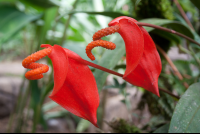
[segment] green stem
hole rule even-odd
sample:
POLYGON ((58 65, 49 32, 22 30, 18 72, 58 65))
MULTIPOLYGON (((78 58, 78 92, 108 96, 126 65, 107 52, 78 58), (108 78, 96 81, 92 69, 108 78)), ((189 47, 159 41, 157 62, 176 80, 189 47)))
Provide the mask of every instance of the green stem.
POLYGON ((165 31, 170 33, 175 34, 188 40, 198 45, 199 47, 200 45, 200 44, 194 40, 185 35, 182 34, 173 30, 169 29, 159 26, 147 23, 136 22, 137 25, 142 26, 146 26, 151 27, 165 31))
POLYGON ((37 128, 37 125, 39 122, 41 111, 41 105, 40 105, 36 106, 36 107, 34 111, 36 113, 34 113, 35 115, 34 118, 35 116, 32 130, 32 133, 35 133, 37 128))

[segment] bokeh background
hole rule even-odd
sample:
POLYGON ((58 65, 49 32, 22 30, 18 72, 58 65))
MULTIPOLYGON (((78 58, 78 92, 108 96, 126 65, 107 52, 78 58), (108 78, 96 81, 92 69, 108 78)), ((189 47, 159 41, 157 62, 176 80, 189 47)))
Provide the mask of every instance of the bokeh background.
MULTIPOLYGON (((25 79, 24 75, 27 70, 22 67, 21 63, 23 59, 32 53, 40 50, 40 44, 58 44, 75 52, 88 61, 90 60, 85 53, 85 48, 92 40, 92 35, 97 31, 108 26, 108 23, 113 19, 119 16, 130 16, 142 22, 150 23, 173 29, 186 35, 192 38, 196 38, 193 33, 195 30, 197 37, 200 32, 199 11, 200 3, 194 0, 178 0, 187 17, 192 24, 193 28, 189 26, 180 13, 176 3, 172 0, 72 0, 0 0, 0 132, 93 132, 152 132, 161 126, 168 123, 171 119, 177 101, 178 100, 162 92, 160 98, 150 93, 139 87, 134 86, 124 81, 119 77, 105 73, 91 67, 98 85, 100 97, 100 104, 97 115, 98 119, 99 129, 95 127, 89 122, 73 115, 49 99, 48 96, 52 90, 53 86, 53 80, 52 63, 48 58, 44 58, 38 62, 50 65, 50 71, 44 75, 43 79, 32 81, 25 79)), ((163 67, 159 80, 159 86, 175 94, 180 96, 186 91, 187 87, 184 83, 190 84, 199 81, 199 61, 200 53, 198 52, 199 48, 189 48, 193 53, 186 51, 189 42, 179 37, 163 31, 147 28, 156 44, 161 47, 164 52, 160 53, 163 67), (164 56, 165 53, 173 62, 182 76, 182 78, 178 77, 164 56)), ((114 51, 108 50, 99 47, 92 50, 96 58, 94 63, 116 71, 120 73, 124 73, 126 67, 125 56, 125 46, 122 38, 117 33, 106 37, 102 39, 114 42, 118 46, 114 51)))

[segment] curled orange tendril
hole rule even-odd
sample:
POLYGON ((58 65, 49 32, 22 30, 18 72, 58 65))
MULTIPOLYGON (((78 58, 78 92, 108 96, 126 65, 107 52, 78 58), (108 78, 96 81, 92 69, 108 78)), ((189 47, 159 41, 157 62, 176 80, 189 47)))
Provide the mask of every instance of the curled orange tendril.
POLYGON ((96 32, 93 36, 93 41, 87 45, 86 49, 86 53, 88 57, 92 60, 95 60, 95 58, 91 51, 92 51, 93 48, 99 46, 104 47, 104 48, 113 50, 117 47, 116 46, 114 43, 107 41, 101 40, 102 37, 112 34, 119 31, 120 27, 119 25, 114 25, 116 26, 113 26, 106 28, 100 30, 96 32))
POLYGON ((93 41, 98 40, 105 36, 112 34, 119 31, 120 26, 119 25, 115 25, 115 26, 108 27, 100 30, 96 32, 93 36, 93 41))
POLYGON ((95 58, 91 52, 91 50, 95 47, 99 46, 109 49, 113 50, 117 47, 116 46, 114 43, 102 40, 95 40, 97 41, 93 41, 87 45, 89 46, 86 47, 86 51, 87 55, 91 60, 95 60, 95 58))
POLYGON ((51 48, 47 48, 45 49, 44 49, 32 54, 24 59, 22 62, 23 67, 29 69, 33 69, 31 70, 27 72, 26 71, 25 77, 30 80, 34 80, 43 78, 43 77, 42 73, 46 73, 49 69, 50 68, 46 65, 37 63, 33 63, 44 57, 50 54, 51 52, 51 48))

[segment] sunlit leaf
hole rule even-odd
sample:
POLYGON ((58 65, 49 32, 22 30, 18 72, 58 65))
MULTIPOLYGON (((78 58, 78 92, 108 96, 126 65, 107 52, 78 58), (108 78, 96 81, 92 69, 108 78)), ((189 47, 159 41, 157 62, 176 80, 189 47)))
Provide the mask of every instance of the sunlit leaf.
POLYGON ((33 15, 29 15, 19 11, 14 7, 8 6, 0 6, 0 44, 1 44, 7 41, 15 34, 20 30, 26 25, 31 22, 41 17, 41 14, 33 15))

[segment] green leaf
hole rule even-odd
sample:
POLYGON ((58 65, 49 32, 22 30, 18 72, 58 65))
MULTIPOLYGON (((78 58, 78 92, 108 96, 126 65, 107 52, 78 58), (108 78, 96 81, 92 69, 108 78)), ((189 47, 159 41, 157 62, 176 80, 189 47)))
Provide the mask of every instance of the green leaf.
POLYGON ((46 112, 58 106, 60 106, 56 103, 57 102, 51 101, 49 102, 48 102, 44 104, 43 103, 42 110, 44 112, 46 112))
POLYGON ((31 97, 31 103, 33 108, 36 108, 37 106, 40 102, 41 91, 38 85, 38 80, 31 80, 30 83, 31 97))
POLYGON ((152 133, 168 133, 169 127, 170 124, 168 123, 164 125, 159 128, 155 131, 152 133))
POLYGON ((120 87, 118 86, 120 85, 117 79, 115 78, 113 78, 114 82, 114 84, 116 87, 120 87))
MULTIPOLYGON (((161 26, 168 26, 172 29, 185 35, 189 37, 194 39, 194 35, 193 34, 188 27, 178 22, 170 20, 165 19, 151 18, 152 19, 147 19, 139 20, 139 22, 147 23, 156 25, 161 26)), ((149 32, 151 31, 155 28, 150 27, 143 27, 149 32)))
POLYGON ((160 30, 156 29, 152 31, 154 33, 164 38, 170 40, 168 41, 172 41, 176 43, 176 44, 180 44, 181 42, 180 38, 177 37, 179 36, 166 32, 167 31, 162 31, 160 30))
POLYGON ((124 82, 124 83, 120 85, 120 89, 124 89, 126 86, 126 82, 124 82))
MULTIPOLYGON (((121 58, 125 53, 125 46, 123 42, 117 39, 117 40, 114 41, 115 45, 116 43, 116 49, 111 51, 112 50, 106 50, 106 51, 103 55, 98 64, 101 66, 105 67, 109 69, 113 69, 121 58)), ((94 73, 95 78, 97 83, 97 85, 99 92, 101 91, 105 83, 106 79, 108 75, 109 74, 105 72, 100 70, 96 69, 94 73)))
POLYGON ((47 120, 54 118, 59 118, 64 117, 68 114, 70 113, 66 110, 60 110, 62 111, 49 112, 45 114, 44 115, 44 119, 47 120))
MULTIPOLYGON (((184 25, 188 27, 188 25, 182 17, 181 15, 175 13, 174 15, 178 21, 179 21, 184 25)), ((200 38, 197 32, 193 31, 192 31, 195 41, 200 42, 200 38)), ((190 44, 190 45, 196 48, 200 49, 200 47, 197 45, 193 43, 190 44)))
POLYGON ((200 1, 198 0, 189 0, 197 7, 200 11, 200 1))
POLYGON ((0 44, 5 43, 7 41, 15 34, 20 30, 26 25, 31 22, 41 17, 41 14, 34 15, 26 14, 22 12, 21 12, 14 7, 8 6, 0 6, 0 44))
POLYGON ((71 40, 75 42, 84 42, 85 41, 83 37, 83 36, 80 31, 84 29, 78 28, 80 29, 74 28, 76 27, 69 26, 70 30, 72 30, 72 32, 67 36, 67 40, 71 40))
POLYGON ((67 14, 69 14, 83 13, 94 15, 102 15, 114 18, 122 16, 127 16, 132 17, 134 16, 124 14, 119 12, 106 11, 102 12, 95 12, 81 11, 74 11, 67 14))
POLYGON ((169 132, 172 133, 191 133, 200 132, 200 126, 199 128, 200 118, 200 83, 196 83, 192 85, 191 85, 184 94, 179 101, 175 109, 170 125, 169 132))
POLYGON ((26 5, 37 9, 40 10, 53 7, 54 6, 56 6, 56 4, 49 0, 21 0, 19 1, 26 5))
MULTIPOLYGON (((140 22, 147 23, 156 25, 160 26, 172 23, 174 22, 172 20, 162 19, 154 18, 150 18, 152 19, 144 19, 137 21, 140 22)), ((149 32, 151 31, 155 28, 150 27, 143 27, 149 32)))
POLYGON ((17 1, 18 0, 0 0, 1 4, 4 2, 6 2, 13 3, 17 1))
POLYGON ((126 65, 124 64, 120 64, 122 65, 116 65, 114 69, 117 70, 118 69, 122 69, 120 68, 125 69, 126 69, 126 65))
POLYGON ((126 102, 126 100, 124 99, 119 101, 121 101, 121 102, 125 104, 126 102))

